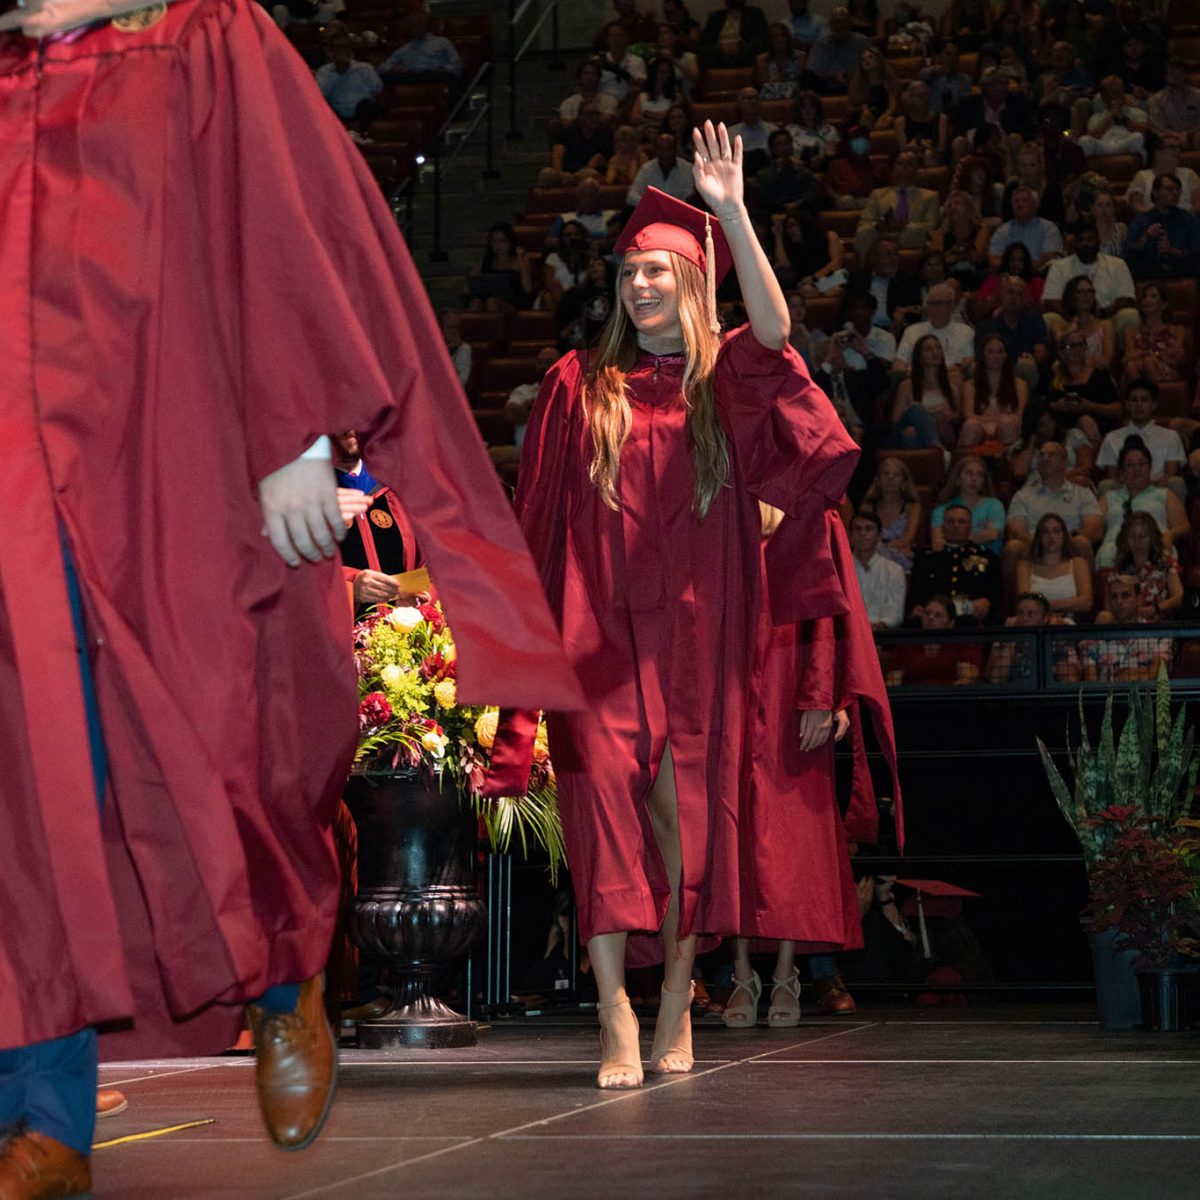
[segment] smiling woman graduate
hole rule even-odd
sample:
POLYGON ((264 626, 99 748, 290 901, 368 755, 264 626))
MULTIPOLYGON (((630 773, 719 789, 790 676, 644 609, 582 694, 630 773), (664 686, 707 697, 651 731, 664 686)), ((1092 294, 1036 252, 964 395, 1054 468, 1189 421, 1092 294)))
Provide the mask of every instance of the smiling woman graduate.
MULTIPOLYGON (((835 510, 856 462, 857 450, 788 341, 788 309, 743 206, 740 142, 708 123, 696 134, 695 183, 711 215, 649 188, 616 246, 622 258, 619 300, 594 352, 571 352, 547 373, 529 422, 520 473, 517 511, 589 705, 583 713, 549 713, 550 739, 580 921, 598 984, 602 1033, 601 1087, 636 1087, 643 1081, 637 1022, 624 991, 624 966, 629 933, 661 937, 664 987, 650 1063, 654 1072, 687 1072, 692 1064, 689 1004, 697 933, 734 933, 739 927, 737 821, 744 720, 760 594, 760 498, 785 513, 784 554, 767 556, 772 617, 783 622, 834 616, 849 608, 830 550, 835 510), (721 338, 714 300, 716 284, 732 264, 736 268, 750 324, 721 338)), ((524 785, 535 727, 529 713, 509 719, 494 755, 493 794, 512 794, 524 785)))

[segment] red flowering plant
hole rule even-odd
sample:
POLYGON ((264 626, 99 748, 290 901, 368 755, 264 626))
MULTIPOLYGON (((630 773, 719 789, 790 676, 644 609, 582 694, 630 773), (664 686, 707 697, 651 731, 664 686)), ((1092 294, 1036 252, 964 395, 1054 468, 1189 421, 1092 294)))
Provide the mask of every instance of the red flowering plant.
POLYGON ((1200 957, 1200 910, 1197 906, 1197 878, 1194 867, 1200 848, 1200 823, 1186 818, 1166 827, 1131 806, 1112 805, 1085 822, 1101 836, 1108 849, 1089 869, 1091 900, 1084 917, 1090 933, 1116 929, 1120 944, 1135 951, 1137 969, 1156 970, 1172 966, 1185 957, 1200 957))
POLYGON ((494 850, 508 851, 514 831, 525 853, 530 840, 542 846, 549 856, 552 877, 565 857, 553 769, 549 758, 544 724, 539 725, 529 789, 522 797, 484 798, 480 793, 498 726, 498 709, 459 704, 457 692, 457 661, 453 636, 438 602, 428 601, 419 605, 372 609, 355 625, 354 640, 359 688, 359 737, 354 770, 365 773, 413 768, 429 773, 442 784, 450 782, 481 818, 494 850))

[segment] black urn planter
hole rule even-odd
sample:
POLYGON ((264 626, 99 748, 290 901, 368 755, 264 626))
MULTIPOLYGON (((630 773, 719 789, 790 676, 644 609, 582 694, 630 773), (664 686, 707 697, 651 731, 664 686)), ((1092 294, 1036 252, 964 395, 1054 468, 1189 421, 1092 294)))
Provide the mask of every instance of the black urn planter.
POLYGON ((353 774, 344 797, 358 828, 358 888, 352 908, 350 933, 360 950, 387 962, 391 1004, 382 1017, 357 1024, 358 1046, 365 1048, 415 1047, 442 1048, 474 1045, 477 1025, 446 1005, 432 993, 436 979, 483 936, 487 917, 474 885, 474 865, 477 819, 450 784, 439 790, 438 781, 412 768, 398 772, 353 774))
POLYGON ((1140 991, 1144 1027, 1149 1031, 1177 1032, 1196 1028, 1200 1023, 1200 972, 1194 967, 1174 967, 1139 971, 1137 977, 1140 991))

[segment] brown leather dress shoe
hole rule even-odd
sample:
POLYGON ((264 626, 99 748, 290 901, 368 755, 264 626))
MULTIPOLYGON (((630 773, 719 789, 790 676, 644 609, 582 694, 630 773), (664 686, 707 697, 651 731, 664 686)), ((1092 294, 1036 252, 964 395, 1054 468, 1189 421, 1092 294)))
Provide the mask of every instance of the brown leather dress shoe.
POLYGON ((97 1090, 96 1099, 96 1118, 112 1117, 128 1109, 128 1100, 119 1090, 102 1088, 97 1090))
POLYGON ((52 1198, 85 1197, 91 1194, 90 1163, 88 1157, 54 1139, 31 1130, 16 1133, 0 1146, 0 1200, 48 1200, 52 1198))
POLYGON ((270 1137, 283 1150, 299 1150, 308 1146, 318 1135, 332 1102, 336 1073, 336 1047, 323 1005, 323 979, 319 974, 301 985, 295 1010, 277 1015, 252 1004, 247 1008, 256 1048, 256 1084, 260 1106, 270 1137))
POLYGON ((856 1013, 857 1009, 856 1003, 846 987, 840 975, 835 975, 827 978, 812 980, 819 1010, 828 1015, 850 1015, 856 1013))

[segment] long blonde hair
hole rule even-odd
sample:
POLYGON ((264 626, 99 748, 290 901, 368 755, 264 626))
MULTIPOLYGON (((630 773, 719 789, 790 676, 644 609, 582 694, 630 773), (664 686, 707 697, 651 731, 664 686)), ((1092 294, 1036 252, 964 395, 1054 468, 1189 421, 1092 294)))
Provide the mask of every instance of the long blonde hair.
MULTIPOLYGON (((725 436, 716 415, 714 381, 720 338, 711 331, 705 278, 697 266, 673 252, 667 252, 678 283, 679 315, 683 335, 685 366, 681 385, 688 411, 687 426, 695 473, 694 511, 701 520, 729 476, 729 455, 725 436)), ((585 411, 594 450, 589 476, 609 508, 619 510, 617 490, 621 450, 631 430, 632 418, 626 380, 638 354, 637 332, 619 298, 601 334, 584 390, 585 411)))

